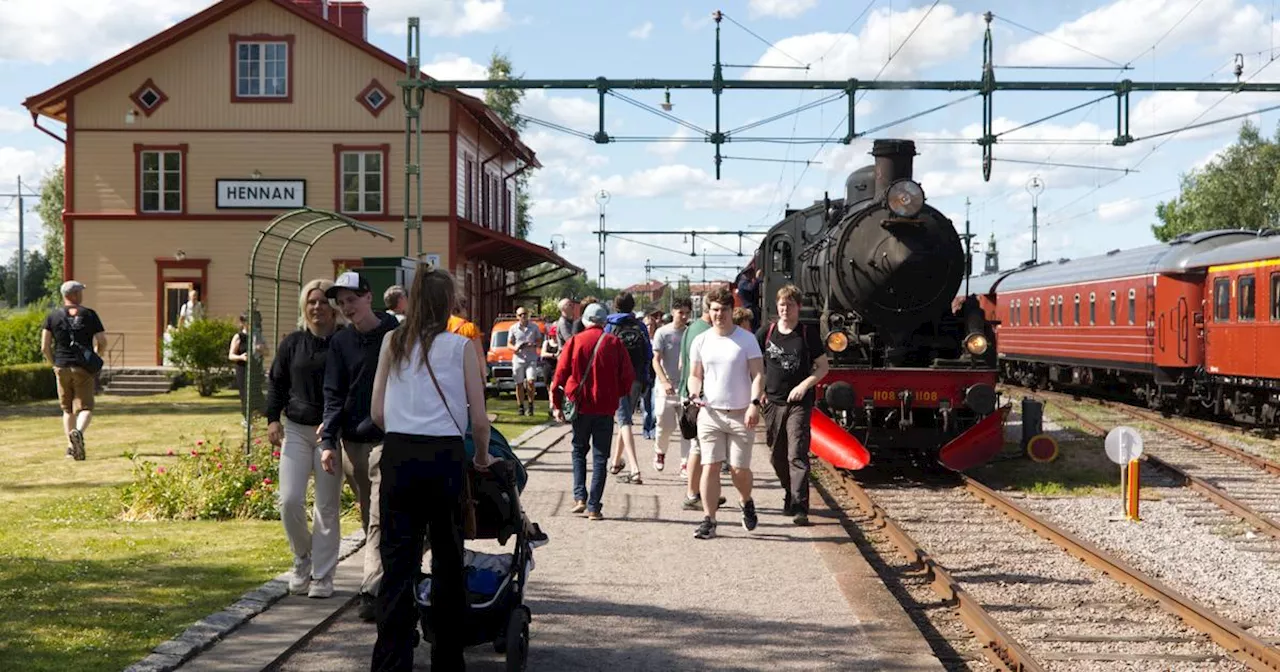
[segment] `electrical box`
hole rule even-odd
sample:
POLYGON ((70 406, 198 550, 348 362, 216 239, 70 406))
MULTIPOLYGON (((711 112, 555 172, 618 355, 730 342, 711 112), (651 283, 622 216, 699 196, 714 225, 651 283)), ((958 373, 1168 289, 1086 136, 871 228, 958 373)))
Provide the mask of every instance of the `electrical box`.
POLYGON ((360 273, 369 283, 373 297, 373 306, 375 310, 387 310, 381 298, 386 289, 393 285, 401 285, 408 292, 413 282, 419 261, 412 257, 363 257, 361 267, 349 269, 360 273))
POLYGON ((1034 399, 1023 397, 1021 404, 1021 420, 1022 424, 1021 447, 1026 452, 1030 440, 1043 432, 1043 403, 1034 399))

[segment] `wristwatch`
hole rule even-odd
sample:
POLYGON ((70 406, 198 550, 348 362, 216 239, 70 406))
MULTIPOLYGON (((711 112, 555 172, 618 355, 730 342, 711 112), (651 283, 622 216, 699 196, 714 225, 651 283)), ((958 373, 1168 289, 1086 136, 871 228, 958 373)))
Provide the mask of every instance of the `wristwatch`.
POLYGON ((762 403, 760 399, 753 399, 751 402, 753 406, 761 407, 762 403))

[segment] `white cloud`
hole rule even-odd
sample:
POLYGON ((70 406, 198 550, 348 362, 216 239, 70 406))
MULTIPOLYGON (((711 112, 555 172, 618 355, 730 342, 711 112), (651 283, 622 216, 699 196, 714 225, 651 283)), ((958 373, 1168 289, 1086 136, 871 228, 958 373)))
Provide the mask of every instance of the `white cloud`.
POLYGON ((678 126, 668 140, 647 144, 645 150, 650 153, 655 154, 665 159, 670 160, 681 152, 694 136, 689 130, 682 126, 678 126))
POLYGON ((527 91, 520 108, 521 112, 533 117, 555 122, 583 132, 594 132, 598 124, 598 103, 581 98, 565 96, 549 96, 544 90, 536 89, 527 91))
POLYGON ((1207 4, 1196 0, 1117 0, 1059 26, 1042 36, 1036 36, 1011 46, 998 61, 1031 65, 1100 65, 1099 55, 1123 63, 1142 56, 1156 43, 1158 53, 1173 54, 1181 47, 1215 45, 1232 53, 1264 49, 1269 45, 1270 31, 1262 12, 1253 5, 1241 5, 1235 0, 1216 0, 1207 4))
POLYGON ((630 31, 627 36, 636 39, 648 39, 651 34, 653 27, 653 23, 650 21, 645 21, 644 23, 630 31))
POLYGON ((1123 198, 1121 199, 1107 202, 1099 204, 1097 208, 1098 218, 1105 221, 1112 220, 1119 220, 1131 217, 1141 209, 1141 204, 1137 199, 1131 198, 1123 198))
POLYGON ((0 132, 16 132, 26 130, 32 127, 32 123, 30 115, 23 110, 4 107, 0 107, 0 132))
POLYGON ((504 0, 364 0, 369 7, 370 29, 404 35, 407 30, 407 17, 419 16, 424 34, 437 37, 442 36, 455 37, 473 33, 491 32, 503 29, 512 23, 511 16, 507 13, 504 0))
MULTIPOLYGON (((41 181, 48 172, 62 163, 64 155, 61 145, 34 150, 20 149, 12 147, 0 147, 0 164, 4 174, 0 174, 0 192, 13 193, 16 189, 16 179, 20 174, 23 179, 24 191, 29 190, 37 191, 41 181)), ((0 200, 0 205, 5 201, 0 200)))
MULTIPOLYGON (((431 62, 423 64, 422 71, 429 77, 439 80, 479 80, 488 79, 487 65, 475 61, 468 57, 452 53, 435 54, 431 62)), ((464 93, 482 99, 484 92, 478 89, 460 89, 464 93)))
POLYGON ((691 14, 686 11, 683 16, 681 22, 683 28, 687 31, 694 32, 710 27, 713 22, 711 13, 691 14))
POLYGON ((10 0, 3 5, 4 20, 0 22, 0 60, 50 64, 60 61, 103 60, 162 30, 212 4, 211 0, 112 0, 108 2, 83 2, 76 0, 10 0))
POLYGON ((817 5, 817 0, 750 0, 748 7, 750 17, 754 19, 764 17, 795 18, 817 5))
MULTIPOLYGON (((797 62, 811 64, 808 71, 752 68, 743 76, 748 79, 822 79, 873 78, 888 58, 902 43, 909 33, 901 26, 915 26, 926 15, 927 6, 894 12, 881 8, 871 12, 858 34, 821 32, 790 37, 779 41, 756 61, 756 66, 795 66, 797 62)), ((960 14, 951 5, 937 5, 885 69, 881 77, 886 78, 909 76, 935 65, 950 61, 967 52, 982 34, 982 17, 975 13, 960 14)))

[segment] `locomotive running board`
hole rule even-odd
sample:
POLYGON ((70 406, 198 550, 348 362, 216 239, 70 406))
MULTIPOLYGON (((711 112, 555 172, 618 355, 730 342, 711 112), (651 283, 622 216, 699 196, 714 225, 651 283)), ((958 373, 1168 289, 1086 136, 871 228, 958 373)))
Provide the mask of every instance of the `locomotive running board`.
POLYGON ((813 408, 811 415, 811 436, 810 449, 818 457, 839 468, 853 470, 859 470, 867 466, 871 460, 870 452, 858 439, 850 434, 820 410, 813 408))
POLYGON ((988 462, 1002 451, 1004 438, 1003 433, 1004 423, 1012 406, 1006 405, 982 419, 976 424, 943 446, 939 453, 938 461, 944 466, 955 471, 962 471, 988 462))

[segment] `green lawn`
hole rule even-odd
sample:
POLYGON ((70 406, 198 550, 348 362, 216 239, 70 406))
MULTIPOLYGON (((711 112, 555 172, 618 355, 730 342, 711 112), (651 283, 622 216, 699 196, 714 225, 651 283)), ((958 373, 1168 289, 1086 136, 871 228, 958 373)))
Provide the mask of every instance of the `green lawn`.
MULTIPOLYGON (((289 568, 291 560, 280 521, 189 521, 127 522, 119 519, 119 487, 131 479, 131 463, 123 455, 127 450, 163 464, 168 449, 186 448, 199 437, 223 433, 233 438, 241 433, 235 393, 224 391, 211 398, 200 398, 189 388, 166 395, 146 397, 100 397, 87 438, 87 461, 68 461, 56 401, 0 406, 0 430, 6 467, 0 475, 0 553, 0 670, 120 670, 206 615, 222 609, 245 592, 289 568)), ((542 401, 537 418, 516 415, 514 398, 489 399, 488 412, 497 414, 496 425, 509 440, 547 419, 542 401)), ((341 526, 344 536, 359 524, 355 510, 347 510, 341 526)))

